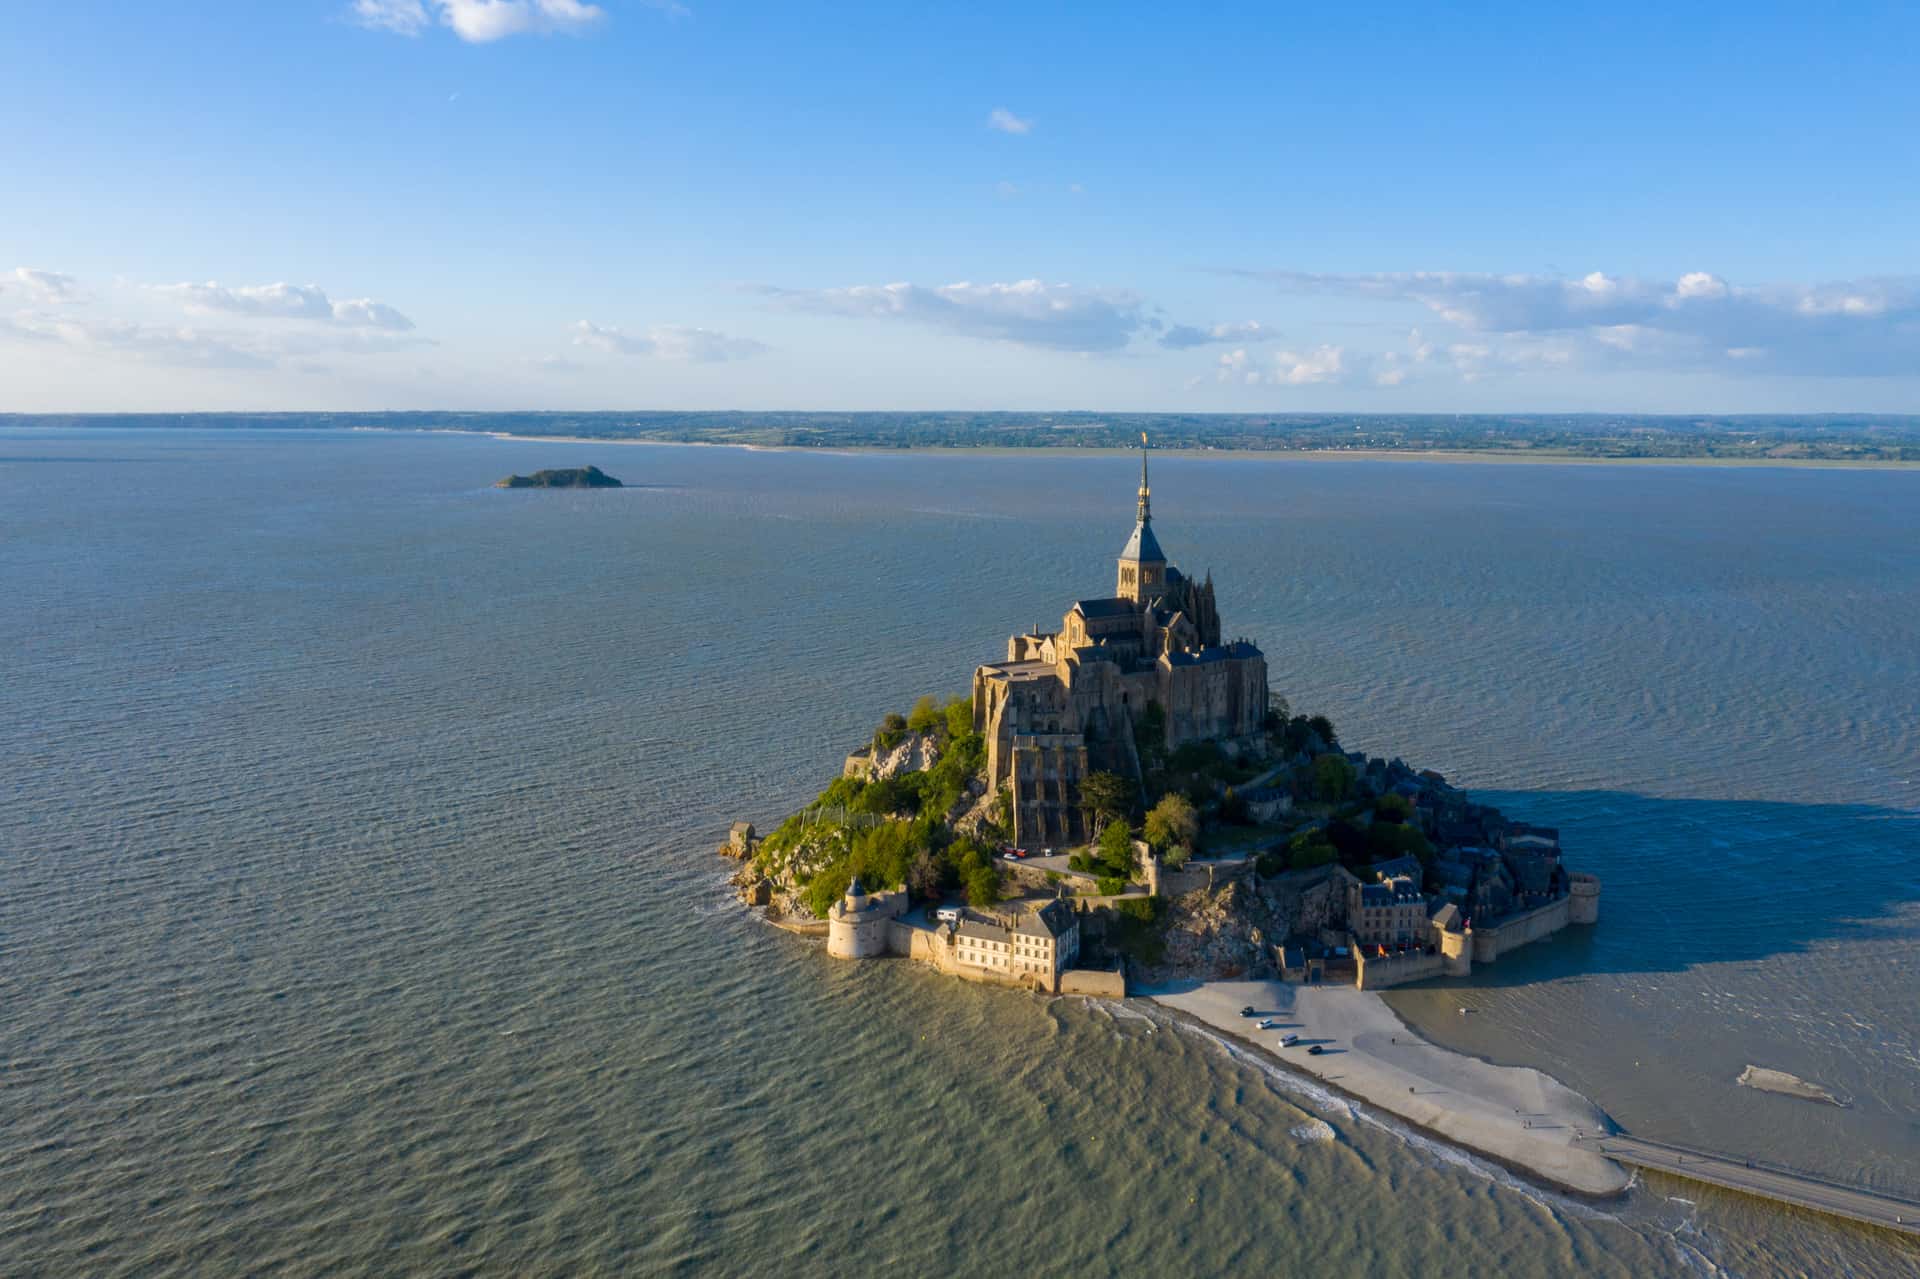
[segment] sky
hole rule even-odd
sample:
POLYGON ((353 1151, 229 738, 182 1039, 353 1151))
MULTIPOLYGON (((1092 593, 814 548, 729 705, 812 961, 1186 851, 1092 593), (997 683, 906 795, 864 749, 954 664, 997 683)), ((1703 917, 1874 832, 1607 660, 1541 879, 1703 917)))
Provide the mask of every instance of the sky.
POLYGON ((1068 409, 1194 412, 1920 412, 1920 6, 1713 5, 807 4, 695 0, 19 0, 0 9, 0 412, 449 409, 1068 409))

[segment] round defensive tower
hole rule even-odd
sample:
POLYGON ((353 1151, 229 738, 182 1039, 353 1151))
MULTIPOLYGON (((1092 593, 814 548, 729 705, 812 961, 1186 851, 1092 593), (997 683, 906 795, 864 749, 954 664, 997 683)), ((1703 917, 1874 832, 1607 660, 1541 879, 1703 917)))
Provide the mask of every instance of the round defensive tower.
POLYGON ((844 898, 829 909, 827 952, 837 958, 859 959, 883 955, 887 952, 890 917, 879 900, 865 893, 856 877, 844 898))
POLYGON ((1597 923, 1601 883, 1596 876, 1585 873, 1574 873, 1569 876, 1569 919, 1570 923, 1590 925, 1597 923))

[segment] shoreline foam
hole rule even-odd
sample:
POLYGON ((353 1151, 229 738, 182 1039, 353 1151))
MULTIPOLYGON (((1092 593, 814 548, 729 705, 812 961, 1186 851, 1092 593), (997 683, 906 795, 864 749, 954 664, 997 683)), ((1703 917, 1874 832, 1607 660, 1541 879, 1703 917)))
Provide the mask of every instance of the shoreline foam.
POLYGON ((1144 992, 1157 1003, 1246 1043, 1278 1062, 1423 1131, 1561 1190, 1588 1197, 1614 1197, 1627 1191, 1632 1174, 1613 1161, 1572 1144, 1578 1132, 1607 1131, 1607 1117, 1593 1102, 1531 1067, 1502 1067, 1435 1046, 1405 1026, 1376 994, 1346 987, 1302 986, 1271 982, 1214 982, 1183 989, 1144 992), (1285 1028, 1256 1033, 1255 1019, 1240 1017, 1238 1009, 1249 1004, 1285 1028), (1280 1033, 1298 1033, 1301 1044, 1285 1051, 1276 1047, 1280 1033), (1329 1050, 1316 1058, 1304 1050, 1317 1041, 1329 1050))

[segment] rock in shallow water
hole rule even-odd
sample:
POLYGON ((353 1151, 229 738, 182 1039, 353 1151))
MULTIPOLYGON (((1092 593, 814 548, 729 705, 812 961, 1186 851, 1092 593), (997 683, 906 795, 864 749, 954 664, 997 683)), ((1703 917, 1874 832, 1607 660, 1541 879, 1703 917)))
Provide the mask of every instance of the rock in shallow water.
POLYGON ((1765 1091, 1838 1106, 1847 1105, 1825 1088, 1786 1072, 1759 1067, 1748 1064, 1736 1081, 1739 1085, 1765 1091))

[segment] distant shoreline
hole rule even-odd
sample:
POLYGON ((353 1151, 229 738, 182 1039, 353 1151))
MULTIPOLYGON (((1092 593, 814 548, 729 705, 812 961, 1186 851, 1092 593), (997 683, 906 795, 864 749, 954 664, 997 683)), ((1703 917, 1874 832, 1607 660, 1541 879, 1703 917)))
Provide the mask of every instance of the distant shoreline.
MULTIPOLYGON (((1510 465, 1660 466, 1872 470, 1920 470, 1920 461, 1847 459, 1681 457, 1605 457, 1531 450, 1372 450, 1212 449, 1169 447, 1152 450, 1159 457, 1290 462, 1393 461, 1510 465)), ((402 435, 453 435, 547 444, 683 447, 736 449, 753 452, 863 456, 923 455, 946 456, 1021 457, 1043 455, 1104 458, 1137 456, 1138 450, 1106 447, 1054 446, 972 446, 779 445, 724 441, 538 435, 489 430, 358 426, 343 429, 357 432, 402 435)))

